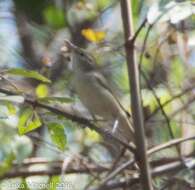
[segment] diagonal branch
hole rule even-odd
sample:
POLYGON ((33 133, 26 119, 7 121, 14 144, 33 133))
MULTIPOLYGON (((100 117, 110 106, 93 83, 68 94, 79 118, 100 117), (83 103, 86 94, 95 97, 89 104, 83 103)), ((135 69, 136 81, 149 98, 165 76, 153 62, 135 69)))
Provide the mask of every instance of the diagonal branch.
MULTIPOLYGON (((23 102, 33 106, 34 107, 38 107, 44 109, 45 109, 53 113, 64 117, 70 120, 79 124, 80 124, 80 126, 84 128, 86 126, 93 130, 94 130, 100 134, 105 137, 110 138, 114 140, 122 145, 134 154, 136 154, 135 147, 126 143, 113 135, 113 134, 108 131, 103 129, 103 128, 98 127, 89 120, 83 117, 80 117, 71 113, 70 113, 66 110, 61 110, 52 106, 41 103, 36 100, 33 100, 24 96, 25 100, 23 102)), ((0 88, 0 93, 3 93, 9 95, 17 95, 19 94, 5 89, 0 88)))
MULTIPOLYGON (((181 138, 172 140, 166 143, 161 144, 156 146, 152 148, 147 151, 147 155, 150 156, 155 153, 165 149, 182 143, 187 141, 194 140, 195 140, 195 136, 190 136, 192 137, 181 138)), ((130 160, 124 163, 119 167, 111 173, 110 174, 110 175, 106 177, 102 183, 103 184, 105 184, 116 176, 127 168, 131 166, 135 163, 135 160, 133 159, 130 160)), ((183 164, 183 162, 179 162, 182 164, 183 164)))

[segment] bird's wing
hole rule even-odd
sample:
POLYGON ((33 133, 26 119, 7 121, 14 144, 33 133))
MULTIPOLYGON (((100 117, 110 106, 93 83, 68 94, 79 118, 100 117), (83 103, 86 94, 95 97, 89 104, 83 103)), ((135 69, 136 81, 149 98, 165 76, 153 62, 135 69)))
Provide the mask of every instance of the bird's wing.
POLYGON ((118 99, 114 94, 113 92, 109 87, 108 83, 104 77, 98 73, 96 72, 94 72, 93 75, 97 81, 98 85, 99 84, 112 94, 112 95, 117 102, 121 108, 127 115, 129 117, 130 115, 128 111, 126 110, 125 109, 122 105, 118 99))

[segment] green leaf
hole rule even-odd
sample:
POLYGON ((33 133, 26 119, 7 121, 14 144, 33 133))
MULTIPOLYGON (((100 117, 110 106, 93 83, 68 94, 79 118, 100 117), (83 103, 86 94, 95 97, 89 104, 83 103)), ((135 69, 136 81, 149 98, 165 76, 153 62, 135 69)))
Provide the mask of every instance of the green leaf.
POLYGON ((49 102, 53 102, 66 103, 70 103, 74 101, 72 98, 68 97, 46 97, 38 99, 41 101, 49 102))
POLYGON ((48 123, 48 127, 51 138, 53 142, 59 149, 64 150, 65 150, 65 148, 67 143, 66 134, 65 136, 64 126, 58 123, 52 122, 50 123, 48 123))
POLYGON ((65 15, 63 10, 53 6, 49 6, 44 10, 43 14, 45 19, 48 24, 49 25, 53 27, 54 28, 62 28, 65 24, 65 15))
POLYGON ((20 132, 20 128, 26 127, 28 124, 27 124, 30 117, 30 120, 33 114, 33 110, 30 108, 24 108, 21 112, 20 116, 19 117, 18 128, 20 132))
POLYGON ((19 186, 18 190, 30 190, 30 188, 29 188, 27 183, 25 179, 23 178, 20 184, 20 188, 19 186))
POLYGON ((41 124, 42 124, 38 115, 35 111, 32 110, 32 108, 25 108, 21 113, 19 117, 18 128, 19 134, 22 135, 28 132, 32 131, 37 128, 41 126, 41 124))
POLYGON ((140 17, 139 10, 140 12, 140 7, 144 5, 141 4, 143 3, 142 0, 135 0, 137 1, 132 1, 132 6, 133 14, 134 18, 139 17, 140 17))
MULTIPOLYGON (((143 103, 144 107, 149 107, 151 111, 155 110, 159 105, 157 102, 156 98, 155 98, 153 93, 151 93, 153 92, 147 89, 143 89, 142 92, 143 98, 144 96, 143 103)), ((159 87, 159 88, 154 89, 157 96, 161 103, 162 104, 171 98, 170 93, 169 95, 169 91, 164 88, 159 87)), ((164 107, 164 111, 166 112, 170 112, 171 111, 171 107, 169 103, 168 105, 164 107)))
POLYGON ((170 81, 174 83, 176 85, 180 87, 180 86, 183 82, 185 78, 186 74, 185 73, 186 69, 185 69, 184 65, 179 58, 175 58, 171 64, 170 73, 169 78, 170 76, 170 81))
POLYGON ((6 71, 6 73, 14 75, 22 76, 27 78, 31 78, 44 82, 50 83, 51 81, 47 78, 35 71, 32 71, 19 68, 12 68, 14 69, 10 69, 6 71))
POLYGON ((48 94, 48 89, 47 85, 43 84, 39 84, 36 89, 36 94, 38 98, 43 98, 47 96, 48 94))
POLYGON ((52 176, 50 180, 49 189, 50 190, 57 190, 57 185, 58 185, 60 181, 60 177, 58 176, 52 176))
POLYGON ((15 159, 15 155, 12 151, 9 155, 7 155, 6 159, 2 162, 0 164, 0 176, 2 176, 12 168, 12 164, 15 159))
MULTIPOLYGON (((0 101, 1 105, 6 106, 6 107, 8 111, 9 112, 5 114, 7 114, 6 117, 9 115, 15 115, 16 113, 16 109, 12 102, 10 102, 6 100, 1 102, 1 99, 0 101)), ((0 113, 3 113, 1 112, 5 109, 1 110, 0 109, 0 113)), ((0 117, 1 119, 1 115, 0 117)))
POLYGON ((14 105, 10 102, 7 102, 5 103, 10 115, 15 115, 16 113, 16 109, 14 105))
POLYGON ((100 10, 105 8, 105 7, 109 6, 110 2, 110 0, 97 0, 97 5, 100 10))

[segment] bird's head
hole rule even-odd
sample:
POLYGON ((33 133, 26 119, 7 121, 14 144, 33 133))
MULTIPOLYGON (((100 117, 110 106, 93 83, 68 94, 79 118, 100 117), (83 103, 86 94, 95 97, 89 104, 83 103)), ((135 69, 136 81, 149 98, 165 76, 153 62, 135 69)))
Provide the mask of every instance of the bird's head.
POLYGON ((66 40, 64 45, 61 49, 61 50, 64 56, 65 55, 69 54, 70 58, 70 59, 72 66, 73 71, 82 71, 87 72, 85 71, 90 71, 94 70, 95 64, 94 66, 95 61, 92 55, 91 55, 86 51, 81 48, 80 48, 77 46, 76 46, 70 42, 66 40))

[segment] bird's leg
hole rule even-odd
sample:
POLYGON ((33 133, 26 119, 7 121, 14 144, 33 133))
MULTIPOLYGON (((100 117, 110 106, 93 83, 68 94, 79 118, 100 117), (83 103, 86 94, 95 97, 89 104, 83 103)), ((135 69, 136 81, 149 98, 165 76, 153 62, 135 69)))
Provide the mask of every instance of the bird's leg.
POLYGON ((114 134, 116 132, 119 125, 119 120, 117 118, 114 122, 112 129, 112 133, 114 134))

